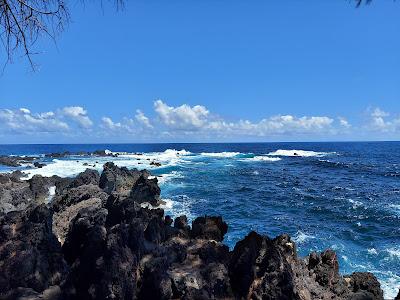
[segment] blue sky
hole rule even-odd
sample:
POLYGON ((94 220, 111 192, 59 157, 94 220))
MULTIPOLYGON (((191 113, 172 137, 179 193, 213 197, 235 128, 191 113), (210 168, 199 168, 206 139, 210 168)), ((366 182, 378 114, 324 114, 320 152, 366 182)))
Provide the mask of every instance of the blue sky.
POLYGON ((89 2, 84 5, 77 3, 71 7, 72 22, 58 40, 57 46, 43 38, 37 46, 42 52, 33 59, 40 65, 39 71, 32 73, 25 59, 16 58, 13 64, 8 65, 0 79, 0 138, 3 143, 98 142, 301 141, 338 140, 400 140, 400 3, 389 0, 375 1, 370 5, 356 9, 351 1, 297 1, 189 0, 155 1, 128 1, 124 10, 117 13, 110 4, 89 2))

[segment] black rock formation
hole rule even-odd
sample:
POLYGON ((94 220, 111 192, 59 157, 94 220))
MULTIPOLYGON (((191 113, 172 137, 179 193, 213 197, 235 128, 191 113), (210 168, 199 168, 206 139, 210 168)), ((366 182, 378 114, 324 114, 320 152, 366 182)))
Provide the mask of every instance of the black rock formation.
POLYGON ((229 226, 220 217, 204 216, 195 219, 190 227, 186 216, 179 216, 174 221, 160 209, 147 209, 142 203, 158 204, 160 192, 156 179, 150 179, 147 171, 129 170, 107 162, 101 175, 92 170, 87 170, 73 179, 47 178, 36 176, 29 180, 21 180, 21 173, 16 173, 0 176, 0 245, 0 299, 50 299, 54 300, 85 299, 277 299, 319 300, 384 299, 379 283, 372 273, 356 273, 341 277, 335 251, 329 250, 319 253, 312 252, 306 259, 298 257, 295 244, 288 235, 281 235, 273 239, 251 232, 230 251, 222 242, 229 226), (49 186, 56 186, 55 196, 49 204, 45 200, 49 186))

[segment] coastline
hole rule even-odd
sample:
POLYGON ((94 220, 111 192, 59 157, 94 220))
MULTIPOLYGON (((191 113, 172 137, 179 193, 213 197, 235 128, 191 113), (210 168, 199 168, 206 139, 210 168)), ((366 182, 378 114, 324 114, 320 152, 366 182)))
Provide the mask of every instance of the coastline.
MULTIPOLYGON (((120 299, 133 296, 139 299, 198 298, 215 298, 236 299, 249 296, 255 298, 266 296, 282 299, 313 299, 365 297, 372 299, 383 299, 378 280, 370 273, 357 273, 347 276, 340 276, 336 254, 330 249, 320 254, 314 252, 304 259, 297 257, 296 245, 287 234, 273 239, 251 232, 230 251, 222 242, 229 226, 219 217, 197 217, 189 228, 186 216, 177 217, 174 221, 160 209, 144 209, 141 204, 146 203, 156 206, 160 200, 160 191, 156 178, 151 179, 147 171, 128 170, 108 163, 101 175, 90 169, 74 178, 44 177, 37 175, 26 181, 21 181, 19 172, 11 175, 1 175, 3 184, 11 184, 11 190, 24 190, 35 198, 19 210, 1 216, 2 230, 2 247, 3 267, 2 289, 5 299, 19 295, 29 295, 36 297, 51 294, 52 299, 92 297, 99 299, 113 295, 120 299), (28 258, 37 262, 36 270, 27 268, 14 269, 28 258), (48 189, 56 185, 54 199, 46 206, 48 189), (96 275, 88 277, 81 275, 94 270, 96 275), (31 272, 39 272, 39 279, 30 277, 31 272), (115 264, 125 267, 115 269, 115 264), (16 251, 22 255, 12 255, 16 251), (51 249, 50 253, 42 252, 51 249)), ((22 197, 18 200, 30 198, 22 197)))

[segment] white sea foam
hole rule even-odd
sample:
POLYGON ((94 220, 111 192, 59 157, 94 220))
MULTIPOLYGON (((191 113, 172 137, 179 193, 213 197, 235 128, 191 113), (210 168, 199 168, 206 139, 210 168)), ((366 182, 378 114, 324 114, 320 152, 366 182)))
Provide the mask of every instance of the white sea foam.
POLYGON ((261 156, 254 156, 254 157, 242 159, 242 161, 265 161, 274 162, 279 161, 282 159, 278 157, 261 156))
POLYGON ((371 248, 367 249, 368 254, 373 255, 377 255, 378 253, 376 249, 374 248, 371 248))
MULTIPOLYGON (((191 155, 192 153, 188 151, 184 150, 167 149, 163 152, 136 153, 118 153, 118 159, 125 159, 129 161, 136 160, 138 165, 141 165, 151 169, 159 167, 154 165, 149 165, 152 161, 161 163, 162 167, 169 166, 173 166, 187 162, 184 157, 191 155)), ((118 164, 118 160, 116 160, 116 164, 118 164)))
POLYGON ((331 154, 333 153, 324 152, 320 152, 301 150, 294 150, 296 149, 291 150, 287 150, 279 149, 279 150, 272 152, 268 153, 268 155, 273 156, 281 156, 300 157, 319 157, 331 154))
POLYGON ((294 236, 293 239, 297 244, 301 244, 311 239, 314 239, 315 237, 316 236, 309 235, 299 230, 294 236))
POLYGON ((378 281, 380 282, 384 295, 384 299, 394 299, 396 296, 399 290, 400 282, 400 276, 390 271, 383 271, 377 270, 371 269, 373 270, 368 270, 378 277, 378 281))
POLYGON ((199 154, 207 157, 225 158, 229 158, 237 156, 241 154, 240 152, 203 152, 199 154))
POLYGON ((168 182, 173 179, 178 178, 184 178, 184 174, 183 176, 182 172, 176 171, 172 171, 172 172, 164 174, 162 174, 157 176, 153 176, 149 177, 152 178, 157 177, 158 181, 159 184, 162 185, 168 182))
POLYGON ((158 206, 154 206, 147 202, 141 203, 141 207, 143 208, 152 209, 157 209, 161 208, 165 210, 169 210, 173 208, 173 201, 170 199, 162 199, 161 202, 162 203, 158 206))
POLYGON ((174 218, 179 216, 182 215, 186 215, 189 221, 193 220, 193 216, 191 206, 192 208, 192 203, 194 200, 183 193, 182 195, 177 195, 175 196, 171 199, 166 199, 172 204, 168 207, 164 208, 165 210, 165 215, 170 215, 174 218))
POLYGON ((388 206, 397 214, 400 215, 400 205, 396 204, 392 204, 388 206))
POLYGON ((393 248, 386 249, 386 252, 389 254, 390 258, 399 260, 400 258, 400 248, 393 247, 393 248))
POLYGON ((29 176, 21 178, 23 179, 28 179, 36 175, 41 175, 46 177, 50 177, 56 175, 62 177, 71 177, 76 175, 84 171, 88 168, 101 170, 103 164, 96 164, 92 159, 87 167, 82 164, 89 161, 87 160, 76 161, 74 160, 64 160, 54 159, 52 162, 41 168, 37 168, 25 170, 21 171, 29 176))
POLYGON ((363 202, 351 199, 348 199, 348 201, 352 204, 352 208, 355 209, 356 209, 362 206, 363 204, 363 202))
POLYGON ((29 176, 24 179, 28 179, 37 174, 48 177, 55 175, 62 177, 72 177, 84 171, 88 168, 97 170, 101 173, 103 165, 107 162, 112 162, 120 167, 124 167, 142 169, 153 169, 160 168, 160 166, 152 164, 153 161, 161 164, 161 167, 174 166, 179 164, 188 163, 183 158, 191 153, 185 150, 181 150, 167 149, 166 151, 162 152, 142 153, 144 154, 136 153, 122 154, 118 153, 118 157, 81 157, 77 161, 76 158, 60 159, 55 159, 42 168, 33 168, 22 171, 29 176))
POLYGON ((50 203, 55 195, 56 190, 56 186, 51 186, 50 188, 49 186, 48 192, 48 196, 46 200, 47 203, 50 203))

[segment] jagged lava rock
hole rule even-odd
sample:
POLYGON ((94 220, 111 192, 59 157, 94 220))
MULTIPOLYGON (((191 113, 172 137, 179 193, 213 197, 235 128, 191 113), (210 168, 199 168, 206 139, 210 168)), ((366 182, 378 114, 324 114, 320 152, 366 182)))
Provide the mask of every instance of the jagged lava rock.
POLYGON ((10 203, 22 203, 26 206, 21 210, 0 214, 0 299, 50 299, 54 300, 85 299, 245 299, 348 300, 383 300, 379 283, 372 273, 355 273, 345 276, 340 275, 336 253, 330 249, 320 253, 313 252, 306 258, 298 258, 295 244, 287 234, 272 239, 252 231, 231 250, 221 242, 229 227, 220 216, 204 216, 196 218, 190 227, 185 215, 177 217, 173 223, 171 216, 165 216, 162 209, 149 209, 142 206, 145 201, 155 206, 159 203, 160 191, 156 179, 150 179, 148 171, 128 170, 107 162, 101 175, 92 170, 87 170, 76 177, 68 179, 35 177, 27 181, 20 181, 19 174, 0 176, 0 187, 7 195, 1 197, 10 203), (42 200, 49 185, 56 185, 56 193, 51 203, 45 205, 42 200))
POLYGON ((7 212, 26 209, 30 204, 34 204, 38 205, 47 201, 49 197, 49 188, 58 184, 58 182, 64 180, 56 176, 50 177, 44 177, 40 175, 36 175, 28 180, 20 180, 24 176, 20 171, 16 171, 10 174, 0 174, 0 212, 7 212))
POLYGON ((149 203, 154 206, 159 205, 161 191, 159 187, 157 178, 149 179, 148 180, 147 176, 142 174, 136 181, 134 185, 131 190, 129 197, 134 201, 140 203, 149 203))
POLYGON ((3 165, 11 167, 17 167, 21 166, 21 164, 25 163, 29 163, 38 158, 36 157, 22 156, 0 156, 0 165, 3 165))
POLYGON ((30 288, 37 292, 41 292, 52 286, 59 285, 67 271, 67 266, 64 261, 60 245, 52 231, 52 213, 44 204, 33 207, 29 207, 23 211, 17 211, 11 212, 0 217, 0 294, 7 292, 12 294, 15 289, 21 288, 30 288))
POLYGON ((146 170, 142 171, 139 171, 135 169, 131 170, 124 167, 120 168, 113 163, 109 162, 104 165, 102 174, 101 175, 99 185, 103 190, 109 194, 116 192, 122 196, 128 196, 137 180, 138 180, 141 175, 146 178, 150 175, 146 170))

